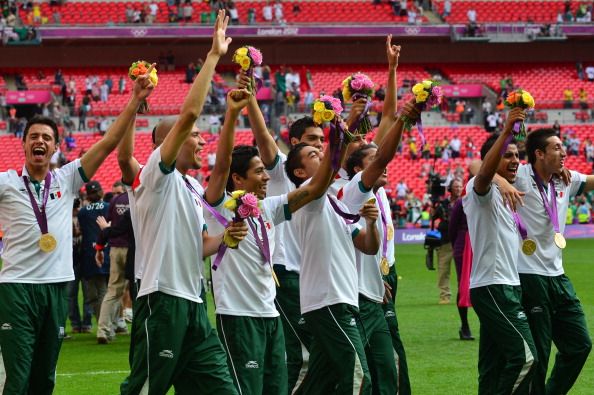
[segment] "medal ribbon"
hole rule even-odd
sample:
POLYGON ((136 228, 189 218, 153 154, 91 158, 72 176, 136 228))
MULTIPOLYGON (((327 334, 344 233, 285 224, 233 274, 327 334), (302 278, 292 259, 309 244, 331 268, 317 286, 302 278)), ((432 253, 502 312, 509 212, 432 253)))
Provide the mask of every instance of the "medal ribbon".
POLYGON ((267 263, 271 264, 270 253, 269 242, 264 222, 261 216, 258 217, 260 225, 262 229, 262 239, 258 238, 258 233, 251 220, 247 221, 253 234, 257 244, 265 259, 267 263))
POLYGON ((382 255, 382 258, 386 258, 387 250, 388 235, 387 234, 387 215, 386 215, 382 200, 380 197, 379 193, 376 193, 375 197, 376 197, 380 211, 382 221, 383 231, 382 255))
POLYGON ((515 212, 510 208, 511 211, 518 230, 520 234, 523 241, 527 239, 528 239, 526 226, 525 225, 523 221, 517 212, 515 212))
POLYGON ((544 206, 550 219, 553 224, 556 233, 560 233, 559 221, 557 209, 556 194, 552 177, 550 181, 549 186, 551 193, 551 198, 552 202, 550 205, 548 200, 542 184, 542 181, 533 165, 532 169, 535 176, 537 186, 542 197, 544 206))
POLYGON ((341 122, 336 122, 336 117, 330 124, 329 139, 329 144, 331 145, 331 149, 330 153, 331 157, 331 164, 333 171, 338 172, 341 166, 340 159, 345 139, 345 133, 344 128, 341 122))
MULTIPOLYGON (((183 178, 187 187, 201 202, 224 228, 227 229, 230 225, 229 221, 208 204, 202 196, 198 192, 189 182, 184 176, 183 178)), ((224 244, 220 244, 217 255, 213 263, 212 269, 216 271, 228 247, 224 244)))
POLYGON ((45 178, 44 189, 44 193, 42 202, 42 206, 41 211, 38 205, 29 186, 29 181, 27 176, 22 176, 30 199, 35 216, 40 228, 42 235, 47 234, 48 232, 48 226, 46 212, 46 207, 49 196, 50 187, 51 181, 51 174, 52 173, 48 172, 45 178))
POLYGON ((331 195, 327 195, 330 203, 336 214, 337 214, 343 218, 346 224, 350 224, 357 223, 360 219, 360 215, 346 213, 341 210, 338 205, 334 199, 331 195))
POLYGON ((507 150, 507 148, 513 137, 519 133, 521 124, 521 121, 516 121, 514 124, 513 133, 510 134, 506 139, 503 146, 501 151, 501 155, 505 154, 507 150))

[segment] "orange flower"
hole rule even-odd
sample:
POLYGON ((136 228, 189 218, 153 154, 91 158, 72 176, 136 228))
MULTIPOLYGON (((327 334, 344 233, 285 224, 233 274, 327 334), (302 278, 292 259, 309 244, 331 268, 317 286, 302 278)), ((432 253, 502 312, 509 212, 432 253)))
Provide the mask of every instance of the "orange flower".
POLYGON ((141 74, 141 72, 139 68, 137 67, 132 70, 132 76, 137 77, 141 74))
POLYGON ((147 69, 144 64, 143 65, 139 65, 138 67, 140 71, 141 74, 145 74, 147 71, 147 69))
POLYGON ((518 92, 511 92, 507 97, 507 102, 511 104, 515 104, 521 96, 518 92))

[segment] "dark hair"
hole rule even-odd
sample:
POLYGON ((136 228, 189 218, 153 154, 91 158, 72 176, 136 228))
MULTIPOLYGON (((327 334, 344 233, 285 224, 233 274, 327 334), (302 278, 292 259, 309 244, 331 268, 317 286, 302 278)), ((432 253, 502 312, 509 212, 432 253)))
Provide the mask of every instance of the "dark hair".
POLYGON ((302 167, 301 154, 301 150, 306 147, 310 147, 310 145, 306 143, 299 143, 293 146, 287 155, 287 159, 285 163, 285 171, 291 182, 292 182, 298 187, 305 181, 298 177, 294 174, 294 170, 302 167))
POLYGON ((310 116, 305 116, 292 123, 289 129, 289 139, 290 141, 293 137, 300 141, 302 137, 308 127, 316 127, 312 117, 310 116))
POLYGON ((156 144, 156 134, 157 126, 156 124, 152 131, 151 135, 152 139, 152 143, 155 144, 156 144))
POLYGON ((548 139, 551 137, 557 136, 557 132, 551 128, 540 128, 532 132, 527 135, 526 144, 526 152, 529 164, 534 164, 536 161, 536 156, 535 151, 540 150, 546 153, 546 148, 549 143, 548 139))
POLYGON ((252 146, 246 145, 239 145, 234 148, 232 155, 232 159, 230 169, 229 176, 227 180, 226 189, 229 193, 234 191, 234 185, 232 175, 237 174, 245 178, 247 177, 247 173, 250 167, 251 160, 255 157, 259 157, 259 152, 257 148, 252 146))
POLYGON ((121 181, 116 181, 112 186, 112 188, 121 187, 125 190, 125 184, 121 181))
POLYGON ((346 169, 349 179, 352 179, 356 174, 355 167, 360 166, 358 167, 363 167, 363 160, 367 155, 365 151, 372 148, 376 148, 376 146, 368 144, 361 147, 354 152, 349 157, 346 162, 346 169))
MULTIPOLYGON (((495 133, 492 133, 483 144, 481 148, 480 155, 481 153, 481 159, 484 160, 486 156, 489 151, 493 146, 499 137, 499 134, 495 133)), ((517 140, 513 136, 511 140, 508 144, 517 144, 517 140)))
POLYGON ((114 196, 113 192, 107 192, 103 197, 103 201, 106 203, 110 203, 110 202, 114 196))
POLYGON ((30 127, 36 124, 40 124, 50 126, 54 133, 55 144, 59 144, 59 134, 57 125, 55 121, 51 118, 39 115, 36 115, 30 119, 27 124, 24 131, 22 141, 25 142, 30 127))

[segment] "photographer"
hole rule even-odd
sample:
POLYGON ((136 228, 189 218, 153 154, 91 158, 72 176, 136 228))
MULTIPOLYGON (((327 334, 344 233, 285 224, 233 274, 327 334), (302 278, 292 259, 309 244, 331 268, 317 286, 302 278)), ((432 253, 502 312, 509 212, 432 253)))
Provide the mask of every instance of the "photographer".
POLYGON ((439 219, 440 221, 437 227, 441 234, 441 248, 437 249, 438 263, 438 287, 440 291, 440 300, 437 304, 444 305, 451 303, 450 277, 452 254, 452 249, 448 235, 449 219, 452 205, 460 198, 463 188, 462 180, 456 179, 451 181, 447 190, 450 194, 449 197, 438 201, 436 205, 432 208, 431 214, 434 221, 439 219))

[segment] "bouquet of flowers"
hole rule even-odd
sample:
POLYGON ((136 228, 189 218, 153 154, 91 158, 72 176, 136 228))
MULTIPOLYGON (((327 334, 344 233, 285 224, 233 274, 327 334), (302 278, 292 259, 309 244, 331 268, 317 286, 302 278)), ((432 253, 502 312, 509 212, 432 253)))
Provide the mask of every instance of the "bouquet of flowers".
POLYGON ((340 118, 343 109, 339 99, 326 95, 315 100, 312 104, 312 113, 315 126, 318 126, 325 122, 330 122, 329 142, 331 145, 332 167, 337 172, 341 164, 339 163, 343 144, 347 145, 355 139, 350 132, 344 128, 340 118))
MULTIPOLYGON (((140 76, 146 74, 146 73, 152 64, 146 61, 138 61, 133 63, 129 69, 129 77, 134 81, 140 76)), ((150 72, 149 77, 154 86, 156 87, 158 83, 158 79, 157 72, 156 68, 152 68, 151 73, 150 72)), ((141 114, 149 113, 150 111, 147 101, 143 100, 139 108, 138 113, 141 114)))
MULTIPOLYGON (((240 189, 232 193, 232 198, 223 203, 225 208, 235 213, 234 222, 238 222, 249 217, 260 218, 262 211, 262 206, 261 201, 253 194, 240 189)), ((225 232, 224 241, 227 246, 231 248, 237 248, 239 242, 231 237, 227 232, 225 232)))
MULTIPOLYGON (((511 109, 519 107, 523 109, 530 109, 535 107, 535 103, 534 99, 529 92, 520 89, 510 93, 504 103, 506 107, 511 109)), ((526 137, 526 131, 524 123, 517 121, 514 126, 514 133, 519 141, 523 141, 526 137)))
POLYGON ((261 87, 262 82, 259 76, 253 74, 253 70, 255 66, 261 66, 263 59, 262 53, 257 49, 251 46, 246 45, 237 49, 233 56, 233 62, 241 66, 242 69, 246 71, 246 75, 249 77, 255 76, 256 81, 258 88, 251 78, 250 79, 251 82, 248 91, 253 95, 255 95, 257 90, 261 87))
POLYGON ((366 106, 359 119, 355 121, 354 128, 356 134, 365 134, 373 128, 367 116, 368 111, 371 107, 371 99, 374 92, 374 83, 369 77, 361 73, 355 73, 344 80, 342 84, 343 86, 343 96, 345 101, 354 101, 362 98, 366 98, 368 102, 367 102, 366 106))
MULTIPOLYGON (((425 80, 413 86, 412 92, 415 96, 415 100, 418 106, 421 111, 429 110, 436 106, 441 104, 443 95, 443 92, 439 83, 432 79, 428 80, 425 80)), ((403 116, 402 119, 405 123, 406 130, 410 132, 412 126, 418 122, 420 125, 420 118, 417 120, 410 120, 407 116, 403 116)))

